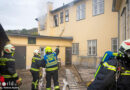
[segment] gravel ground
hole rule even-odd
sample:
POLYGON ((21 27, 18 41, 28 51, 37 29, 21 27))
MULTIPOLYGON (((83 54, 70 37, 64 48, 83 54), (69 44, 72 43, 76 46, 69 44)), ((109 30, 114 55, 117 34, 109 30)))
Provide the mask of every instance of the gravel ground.
MULTIPOLYGON (((17 71, 19 75, 22 79, 22 87, 21 85, 20 90, 31 90, 31 88, 32 76, 29 70, 17 70, 17 71)), ((62 90, 63 84, 63 80, 65 77, 65 67, 61 67, 59 71, 59 77, 60 87, 62 90)), ((44 78, 44 87, 45 86, 45 82, 46 83, 44 78)), ((43 89, 44 90, 45 90, 45 87, 43 89)), ((53 82, 53 81, 52 80, 52 82, 53 82)))
MULTIPOLYGON (((93 79, 95 71, 95 69, 89 69, 81 67, 78 67, 78 70, 83 80, 84 81, 80 83, 81 86, 80 87, 81 89, 79 90, 86 90, 86 83, 90 81, 92 79, 93 79)), ((20 86, 20 90, 31 90, 31 86, 32 78, 31 74, 29 70, 17 70, 18 73, 21 78, 22 76, 23 82, 22 80, 23 83, 21 87, 20 86)), ((65 71, 66 67, 61 67, 59 71, 59 81, 61 90, 62 90, 62 88, 64 84, 63 83, 63 79, 65 79, 66 78, 65 73, 65 71)), ((71 69, 72 71, 71 67, 67 67, 67 69, 71 69)), ((45 85, 45 78, 44 80, 44 87, 45 85)), ((45 90, 45 87, 42 89, 45 90)))

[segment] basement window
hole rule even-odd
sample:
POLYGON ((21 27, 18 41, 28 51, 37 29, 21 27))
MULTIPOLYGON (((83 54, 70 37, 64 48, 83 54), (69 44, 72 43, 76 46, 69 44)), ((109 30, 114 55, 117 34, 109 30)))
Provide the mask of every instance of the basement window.
POLYGON ((62 25, 63 21, 63 12, 61 12, 60 15, 60 22, 62 25))
POLYGON ((79 43, 73 43, 72 46, 72 54, 75 55, 79 55, 79 43))
POLYGON ((54 16, 54 24, 56 28, 58 25, 58 14, 57 14, 55 15, 54 16))
POLYGON ((36 38, 34 37, 28 37, 28 44, 36 44, 36 38))
POLYGON ((65 13, 65 21, 68 22, 69 20, 69 10, 66 10, 65 13))

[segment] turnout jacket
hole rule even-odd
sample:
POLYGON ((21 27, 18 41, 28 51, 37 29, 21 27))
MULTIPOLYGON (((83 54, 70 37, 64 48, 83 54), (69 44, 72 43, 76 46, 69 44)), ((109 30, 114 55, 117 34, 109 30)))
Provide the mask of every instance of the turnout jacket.
POLYGON ((12 56, 11 54, 6 54, 5 52, 4 57, 3 55, 0 59, 0 73, 3 77, 4 75, 5 80, 7 78, 13 78, 17 80, 18 78, 18 74, 16 73, 15 64, 15 60, 12 56))
POLYGON ((58 70, 58 61, 57 57, 59 53, 59 48, 56 48, 55 52, 49 53, 48 52, 45 56, 44 54, 44 61, 46 69, 46 71, 51 71, 58 70))
POLYGON ((130 90, 130 66, 126 68, 125 69, 122 64, 121 67, 122 65, 121 69, 122 67, 121 71, 120 68, 118 71, 119 66, 118 68, 118 61, 116 59, 112 59, 107 62, 102 63, 101 67, 98 73, 95 78, 95 79, 92 83, 88 88, 87 90, 130 90))
POLYGON ((40 67, 44 67, 43 59, 39 56, 34 55, 32 59, 31 70, 34 71, 40 71, 40 67))

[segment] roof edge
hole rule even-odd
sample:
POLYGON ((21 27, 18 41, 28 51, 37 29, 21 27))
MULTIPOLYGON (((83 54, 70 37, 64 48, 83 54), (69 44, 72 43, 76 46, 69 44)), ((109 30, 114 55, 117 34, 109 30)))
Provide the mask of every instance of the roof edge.
POLYGON ((56 12, 64 8, 70 7, 77 3, 81 1, 84 1, 82 0, 73 0, 73 1, 60 7, 53 10, 50 12, 52 13, 56 12))
POLYGON ((53 36, 49 36, 37 35, 27 35, 15 34, 6 34, 9 36, 13 36, 26 37, 32 37, 41 38, 54 39, 58 39, 69 40, 73 40, 73 37, 61 37, 53 36))

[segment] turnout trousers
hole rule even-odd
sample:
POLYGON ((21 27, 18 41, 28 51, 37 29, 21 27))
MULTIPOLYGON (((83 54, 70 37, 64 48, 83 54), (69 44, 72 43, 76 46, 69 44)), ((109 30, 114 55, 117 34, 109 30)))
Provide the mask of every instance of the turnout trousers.
POLYGON ((55 71, 46 71, 46 90, 51 90, 51 78, 53 78, 54 86, 55 90, 60 90, 59 86, 58 77, 58 70, 53 70, 55 71))
POLYGON ((38 90, 39 77, 39 71, 34 71, 30 70, 31 73, 33 78, 32 83, 32 90, 38 90))

